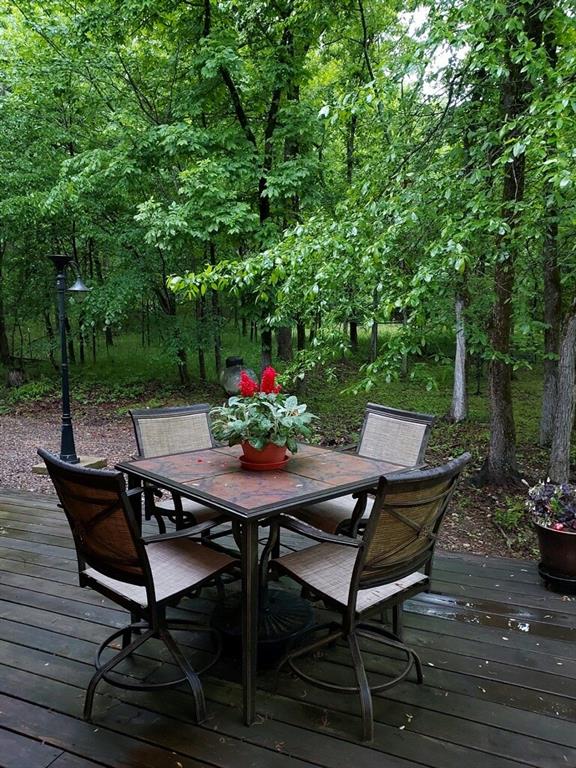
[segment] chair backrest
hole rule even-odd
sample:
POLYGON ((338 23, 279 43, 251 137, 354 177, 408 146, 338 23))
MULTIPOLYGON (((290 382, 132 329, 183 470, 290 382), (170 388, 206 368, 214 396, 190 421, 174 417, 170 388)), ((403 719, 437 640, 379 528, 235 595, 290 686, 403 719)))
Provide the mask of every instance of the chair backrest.
POLYGON ((158 409, 147 409, 130 411, 134 427, 139 456, 146 458, 203 449, 211 448, 215 445, 210 431, 209 416, 210 407, 207 403, 189 406, 158 409))
POLYGON ((395 409, 372 403, 367 404, 358 450, 359 455, 408 467, 419 465, 423 460, 431 429, 435 419, 434 416, 395 409))
POLYGON ((363 539, 363 547, 357 559, 353 581, 361 588, 386 584, 409 575, 425 567, 432 558, 438 532, 460 474, 471 458, 468 452, 440 467, 423 470, 417 469, 388 478, 381 479, 363 539))
POLYGON ((121 472, 89 469, 66 463, 40 448, 38 453, 44 461, 72 531, 77 553, 80 573, 85 569, 83 565, 87 564, 106 576, 133 584, 144 585, 148 582, 148 562, 139 536, 135 518, 126 495, 124 479, 121 472))

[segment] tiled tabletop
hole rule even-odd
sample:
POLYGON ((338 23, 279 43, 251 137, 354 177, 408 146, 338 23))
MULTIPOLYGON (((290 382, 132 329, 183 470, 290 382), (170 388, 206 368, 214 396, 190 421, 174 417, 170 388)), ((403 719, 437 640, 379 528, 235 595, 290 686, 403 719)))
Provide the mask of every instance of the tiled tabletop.
POLYGON ((381 475, 402 470, 402 466, 319 447, 302 445, 282 469, 273 471, 252 471, 242 468, 239 460, 242 450, 240 446, 216 448, 120 463, 117 468, 143 480, 148 480, 169 490, 176 490, 182 494, 236 517, 244 518, 265 517, 273 513, 350 493, 378 480, 381 475))

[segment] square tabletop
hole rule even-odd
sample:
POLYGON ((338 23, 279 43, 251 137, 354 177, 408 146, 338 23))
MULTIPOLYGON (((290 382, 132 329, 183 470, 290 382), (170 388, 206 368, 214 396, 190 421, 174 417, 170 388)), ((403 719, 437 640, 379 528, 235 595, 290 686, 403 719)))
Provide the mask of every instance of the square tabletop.
POLYGON ((215 448, 143 459, 118 464, 117 469, 207 505, 231 516, 242 519, 264 518, 272 514, 344 495, 377 482, 380 476, 405 469, 401 465, 314 446, 302 445, 282 469, 271 471, 252 471, 243 469, 238 459, 242 452, 241 446, 215 448))

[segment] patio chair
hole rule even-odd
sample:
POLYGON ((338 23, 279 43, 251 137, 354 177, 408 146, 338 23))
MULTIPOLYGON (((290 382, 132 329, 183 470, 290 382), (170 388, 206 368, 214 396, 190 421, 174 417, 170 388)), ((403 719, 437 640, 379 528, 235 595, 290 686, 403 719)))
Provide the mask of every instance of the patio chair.
POLYGON ((214 629, 185 620, 168 618, 166 614, 167 606, 177 603, 180 598, 230 569, 237 561, 225 554, 213 550, 189 538, 217 524, 213 521, 182 531, 142 539, 129 497, 142 489, 126 490, 123 475, 114 471, 86 469, 60 461, 45 450, 39 449, 38 453, 44 461, 72 531, 77 555, 80 587, 90 587, 131 612, 131 622, 111 634, 98 648, 95 662, 96 670, 88 685, 84 708, 84 719, 91 721, 94 695, 98 683, 103 679, 113 685, 132 690, 156 690, 187 682, 193 694, 196 723, 205 719, 205 702, 199 675, 214 665, 220 654, 220 639, 214 629), (129 682, 113 669, 152 638, 158 638, 164 643, 181 674, 177 679, 159 682, 129 682), (213 658, 195 671, 170 632, 183 629, 212 634, 217 640, 213 658), (101 657, 119 637, 123 648, 106 661, 101 657))
POLYGON ((310 632, 328 632, 325 636, 289 653, 280 664, 279 671, 286 663, 302 680, 327 690, 360 695, 364 740, 372 741, 374 731, 372 693, 385 690, 405 679, 414 667, 418 683, 422 683, 422 668, 417 654, 402 642, 402 603, 414 595, 428 589, 432 557, 439 529, 460 473, 471 458, 466 454, 439 468, 412 471, 393 477, 380 479, 364 535, 361 539, 325 533, 285 514, 280 517, 281 526, 322 543, 273 560, 271 566, 294 579, 306 589, 320 595, 328 607, 335 609, 340 615, 340 620, 317 625, 310 632), (356 685, 346 686, 319 679, 301 669, 297 662, 300 658, 340 639, 347 641, 352 658, 356 685), (358 639, 365 638, 384 644, 407 656, 403 669, 393 679, 374 685, 369 684, 358 639), (380 622, 370 621, 370 617, 390 607, 393 611, 393 628, 390 632, 380 622))
MULTIPOLYGON (((131 410, 130 414, 133 423, 139 458, 150 458, 163 455, 213 448, 215 444, 211 434, 209 420, 209 404, 199 404, 190 406, 155 409, 131 410)), ((144 508, 146 521, 154 517, 162 534, 166 531, 165 520, 170 520, 178 530, 217 518, 219 513, 206 506, 173 493, 171 499, 158 499, 151 487, 146 488, 144 508)))
MULTIPOLYGON (((422 464, 432 426, 435 420, 434 416, 395 409, 369 402, 366 408, 364 421, 356 452, 358 456, 389 462, 400 466, 399 468, 411 468, 422 464)), ((373 501, 364 494, 359 496, 355 493, 300 509, 293 515, 305 522, 329 533, 346 533, 354 535, 366 522, 373 501)))

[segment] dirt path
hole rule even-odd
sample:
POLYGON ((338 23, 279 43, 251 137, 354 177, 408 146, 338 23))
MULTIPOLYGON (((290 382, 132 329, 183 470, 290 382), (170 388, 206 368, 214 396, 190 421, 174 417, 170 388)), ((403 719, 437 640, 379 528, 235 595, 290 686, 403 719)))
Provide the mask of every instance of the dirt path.
MULTIPOLYGON (((46 408, 36 414, 4 415, 0 416, 0 486, 37 492, 53 493, 51 482, 47 477, 32 473, 32 466, 40 461, 35 452, 38 447, 57 452, 60 444, 60 419, 59 408, 46 408)), ((116 462, 127 459, 135 449, 133 433, 129 416, 114 416, 105 413, 97 416, 89 410, 74 415, 74 434, 77 453, 102 456, 107 459, 109 467, 113 467, 116 462)))

